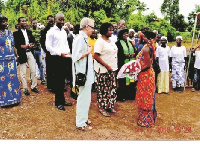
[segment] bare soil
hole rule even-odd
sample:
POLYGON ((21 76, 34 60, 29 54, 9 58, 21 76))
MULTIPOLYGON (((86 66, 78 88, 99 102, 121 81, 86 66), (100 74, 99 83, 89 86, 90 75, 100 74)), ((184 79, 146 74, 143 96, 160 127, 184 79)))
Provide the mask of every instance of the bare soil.
MULTIPOLYGON (((200 106, 199 108, 200 100, 200 91, 191 92, 191 88, 186 88, 184 92, 174 92, 170 89, 169 94, 156 94, 156 107, 158 112, 158 116, 156 120, 155 126, 149 129, 138 127, 136 123, 138 117, 136 101, 117 102, 115 109, 118 111, 110 117, 103 117, 98 111, 96 100, 96 93, 92 93, 92 99, 89 113, 89 117, 93 124, 93 130, 88 132, 77 131, 75 126, 76 106, 76 100, 70 97, 70 92, 69 87, 67 92, 65 92, 65 97, 67 102, 72 102, 74 106, 66 107, 66 111, 59 111, 54 105, 54 94, 47 91, 46 86, 41 85, 38 79, 38 89, 40 90, 39 94, 33 93, 29 96, 22 95, 20 106, 4 109, 0 107, 0 139, 12 139, 51 140, 200 140, 200 106)), ((27 70, 27 77, 29 72, 27 70)), ((30 82, 29 77, 28 80, 30 82)))

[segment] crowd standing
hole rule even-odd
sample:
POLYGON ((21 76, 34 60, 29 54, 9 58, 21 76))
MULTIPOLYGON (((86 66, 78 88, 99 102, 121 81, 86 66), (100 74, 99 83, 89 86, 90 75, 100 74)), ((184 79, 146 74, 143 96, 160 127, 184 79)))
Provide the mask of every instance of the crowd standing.
MULTIPOLYGON (((36 71, 39 70, 41 84, 47 87, 49 92, 55 93, 55 106, 58 110, 65 111, 65 106, 72 106, 71 103, 66 102, 64 95, 65 90, 65 85, 69 83, 71 90, 77 83, 77 74, 81 73, 85 74, 86 80, 84 85, 79 86, 79 93, 77 98, 76 111, 76 129, 83 131, 92 130, 92 123, 88 116, 91 100, 91 92, 97 92, 97 105, 99 112, 103 116, 108 117, 117 112, 115 108, 117 101, 135 100, 138 107, 138 114, 137 125, 143 127, 152 127, 155 123, 157 112, 155 103, 156 93, 169 93, 169 72, 171 72, 172 87, 175 92, 183 92, 185 85, 185 72, 187 61, 186 48, 182 44, 182 36, 176 36, 176 45, 171 48, 167 45, 167 37, 162 35, 156 30, 151 31, 147 28, 143 28, 137 32, 133 29, 127 29, 125 20, 120 20, 119 23, 103 23, 100 27, 99 32, 95 29, 94 20, 86 17, 81 20, 80 24, 74 26, 67 22, 65 23, 66 20, 63 13, 57 13, 55 17, 50 14, 47 18, 47 26, 42 25, 38 26, 37 20, 33 19, 29 28, 24 17, 19 17, 16 26, 16 30, 12 33, 8 28, 8 20, 6 16, 0 14, 0 106, 3 108, 15 106, 20 104, 21 96, 20 84, 17 75, 17 63, 19 63, 20 75, 24 94, 28 96, 31 94, 27 85, 26 72, 28 67, 30 71, 31 92, 40 93, 37 87, 37 80, 36 71), (139 61, 141 68, 137 81, 130 77, 117 79, 117 74, 122 67, 132 60, 139 61)), ((200 45, 191 50, 193 61, 193 65, 190 66, 189 73, 191 80, 194 78, 192 91, 200 90, 200 45)), ((125 71, 126 76, 130 74, 129 71, 125 71)))

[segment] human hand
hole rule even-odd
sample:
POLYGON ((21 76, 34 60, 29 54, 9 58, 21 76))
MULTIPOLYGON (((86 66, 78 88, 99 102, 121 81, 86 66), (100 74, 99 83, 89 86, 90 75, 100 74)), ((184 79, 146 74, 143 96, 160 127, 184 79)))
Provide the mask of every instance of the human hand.
POLYGON ((92 46, 88 46, 88 53, 91 53, 92 49, 92 46))
POLYGON ((31 42, 29 45, 29 48, 33 48, 34 46, 33 42, 32 44, 31 42))

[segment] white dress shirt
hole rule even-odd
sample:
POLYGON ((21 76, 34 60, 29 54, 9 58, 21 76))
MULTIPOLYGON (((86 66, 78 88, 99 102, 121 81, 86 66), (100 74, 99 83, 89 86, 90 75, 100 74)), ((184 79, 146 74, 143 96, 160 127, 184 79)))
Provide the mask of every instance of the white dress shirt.
POLYGON ((27 34, 26 29, 21 29, 22 32, 25 39, 26 46, 28 43, 29 45, 29 39, 27 34))
POLYGON ((67 35, 66 31, 63 28, 59 29, 56 25, 53 27, 47 32, 46 37, 46 43, 45 41, 47 51, 49 51, 51 55, 56 55, 61 56, 61 53, 65 53, 66 54, 70 52, 70 51, 67 39, 67 35))

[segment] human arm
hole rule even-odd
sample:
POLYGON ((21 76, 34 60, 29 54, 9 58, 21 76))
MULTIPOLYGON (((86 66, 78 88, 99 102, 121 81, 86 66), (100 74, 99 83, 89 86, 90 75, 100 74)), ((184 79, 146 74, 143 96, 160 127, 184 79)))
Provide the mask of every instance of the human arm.
POLYGON ((102 60, 99 53, 94 53, 94 59, 102 65, 105 66, 108 71, 112 71, 111 65, 110 67, 106 62, 102 60))

